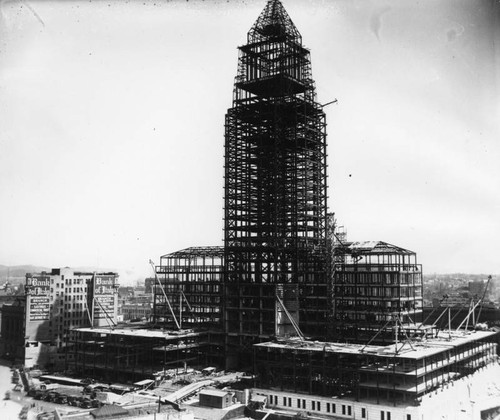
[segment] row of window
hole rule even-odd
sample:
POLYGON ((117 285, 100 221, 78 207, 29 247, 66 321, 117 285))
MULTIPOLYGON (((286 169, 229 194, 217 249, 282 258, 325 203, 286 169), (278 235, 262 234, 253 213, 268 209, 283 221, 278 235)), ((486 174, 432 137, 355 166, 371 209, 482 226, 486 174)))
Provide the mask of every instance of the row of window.
MULTIPOLYGON (((322 411, 322 402, 320 401, 311 400, 308 408, 307 403, 307 399, 296 398, 296 408, 303 409, 309 409, 313 411, 322 411)), ((345 404, 338 404, 340 410, 338 413, 347 416, 352 416, 352 406, 345 404)), ((337 413, 337 404, 328 402, 323 402, 327 413, 337 413)), ((391 411, 380 410, 380 420, 391 420, 391 411)), ((283 396, 282 399, 282 405, 285 407, 293 407, 292 398, 283 396)), ((269 400, 271 405, 279 405, 279 400, 277 395, 269 395, 269 400)), ((367 413, 366 408, 362 407, 361 410, 361 418, 366 419, 367 417, 367 413)), ((406 414, 406 420, 412 420, 411 414, 406 414)))
MULTIPOLYGON (((322 402, 313 400, 310 401, 310 405, 308 408, 306 399, 296 398, 296 408, 309 409, 315 411, 322 411, 322 402)), ((339 404, 341 407, 341 411, 342 415, 352 416, 352 406, 344 404, 339 404)), ((336 403, 325 402, 325 408, 327 413, 337 413, 337 408, 336 403)), ((285 407, 291 407, 293 406, 291 397, 282 397, 282 405, 285 407)), ((269 395, 269 399, 271 404, 275 405, 279 404, 278 400, 278 396, 269 395)), ((362 408, 362 418, 366 418, 366 412, 365 408, 362 408)), ((390 418, 386 419, 390 420, 390 418)))
POLYGON ((369 286, 374 284, 397 285, 402 284, 407 285, 420 286, 422 283, 420 272, 417 276, 409 273, 400 273, 397 271, 390 273, 377 272, 373 271, 367 272, 353 272, 351 273, 347 271, 337 271, 334 283, 335 285, 341 284, 343 285, 350 284, 354 285, 359 284, 365 284, 369 286))
POLYGON ((86 307, 85 304, 86 303, 79 303, 73 302, 73 304, 69 303, 68 304, 64 304, 64 309, 68 310, 71 309, 83 309, 86 307))
MULTIPOLYGON (((61 290, 60 294, 62 295, 65 293, 73 293, 71 292, 78 293, 86 293, 86 289, 85 289, 81 287, 75 287, 73 290, 70 286, 70 288, 65 288, 65 290, 63 291, 61 290)), ((62 288, 64 286, 57 284, 56 286, 57 288, 61 287, 62 288)), ((50 291, 52 293, 54 292, 54 288, 51 288, 50 291)), ((56 295, 59 296, 59 291, 56 291, 56 295)))
MULTIPOLYGON (((61 280, 65 282, 63 283, 67 285, 76 284, 81 284, 87 279, 64 279, 64 276, 62 276, 61 280)), ((53 278, 50 279, 51 284, 53 284, 55 283, 55 279, 53 278)), ((60 282, 57 282, 57 287, 61 287, 63 286, 58 283, 60 282)))

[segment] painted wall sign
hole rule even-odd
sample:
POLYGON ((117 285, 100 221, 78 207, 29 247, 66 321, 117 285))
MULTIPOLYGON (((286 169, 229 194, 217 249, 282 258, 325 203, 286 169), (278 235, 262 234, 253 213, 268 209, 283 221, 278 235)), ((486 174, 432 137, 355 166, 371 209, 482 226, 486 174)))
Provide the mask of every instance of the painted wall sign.
POLYGON ((28 297, 27 308, 29 321, 38 321, 49 320, 50 316, 50 280, 49 276, 41 275, 32 275, 26 277, 26 290, 28 297))

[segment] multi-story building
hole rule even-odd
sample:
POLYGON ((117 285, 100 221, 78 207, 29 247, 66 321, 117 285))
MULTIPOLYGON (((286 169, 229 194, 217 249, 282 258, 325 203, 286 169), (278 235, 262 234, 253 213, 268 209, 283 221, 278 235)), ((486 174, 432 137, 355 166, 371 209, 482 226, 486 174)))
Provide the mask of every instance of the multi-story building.
MULTIPOLYGON (((412 340, 398 341, 390 345, 378 346, 366 344, 350 344, 339 342, 316 342, 297 340, 283 340, 254 345, 257 387, 288 392, 292 393, 328 397, 327 401, 334 403, 333 398, 351 402, 372 401, 378 404, 405 405, 414 406, 421 402, 423 397, 445 385, 472 374, 478 370, 496 362, 496 345, 492 339, 494 332, 480 331, 465 333, 461 331, 451 331, 429 336, 424 340, 412 340)), ((269 401, 272 405, 283 406, 282 400, 269 401)), ((297 408, 294 401, 293 405, 284 403, 284 407, 297 408)), ((328 413, 327 407, 321 410, 318 405, 318 410, 328 413)))
POLYGON ((392 342, 394 338, 393 329, 396 324, 400 327, 399 332, 401 338, 419 328, 417 322, 422 321, 423 293, 422 268, 417 262, 416 253, 381 241, 370 241, 366 242, 344 242, 334 245, 334 260, 332 272, 332 293, 333 313, 331 337, 338 340, 346 340, 352 342, 364 342, 371 339, 378 331, 377 342, 392 342))
POLYGON ((152 303, 124 303, 120 305, 121 314, 124 321, 137 320, 145 320, 143 321, 149 320, 152 314, 152 303))
POLYGON ((145 328, 141 325, 135 326, 128 326, 124 328, 118 328, 90 327, 76 329, 74 339, 68 351, 67 368, 81 377, 91 377, 106 381, 134 382, 146 378, 156 379, 169 372, 185 371, 187 366, 200 366, 209 364, 207 346, 208 336, 207 332, 197 332, 190 330, 174 331, 161 329, 145 328))
POLYGON ((26 366, 53 364, 57 365, 63 362, 66 357, 65 347, 73 338, 73 329, 78 327, 93 326, 116 325, 118 305, 117 297, 118 275, 114 273, 80 272, 67 268, 56 268, 50 272, 32 273, 26 274, 25 297, 25 303, 22 311, 17 311, 16 316, 21 317, 23 325, 22 340, 7 333, 18 345, 22 343, 24 350, 16 352, 26 366))
POLYGON ((222 285, 224 248, 220 247, 199 247, 195 248, 189 248, 164 255, 160 258, 160 264, 156 269, 158 281, 154 284, 154 305, 153 324, 158 325, 167 325, 171 328, 191 328, 195 327, 220 331, 222 326, 222 285))
POLYGON ((152 277, 145 279, 145 293, 148 294, 152 295, 153 293, 155 281, 155 279, 154 277, 150 278, 152 277))
POLYGON ((146 282, 150 284, 143 287, 139 285, 134 287, 130 286, 119 287, 118 292, 118 317, 119 321, 139 320, 140 319, 149 320, 152 314, 153 300, 152 285, 146 278, 146 282))
POLYGON ((478 280, 480 281, 469 281, 468 286, 468 291, 471 296, 477 296, 481 297, 481 296, 489 291, 485 287, 490 283, 484 281, 478 280))
POLYGON ((152 328, 143 330, 79 329, 75 348, 74 370, 85 374, 138 379, 157 374, 163 366, 178 367, 187 364, 213 363, 228 368, 249 368, 255 373, 255 393, 265 397, 269 406, 292 415, 327 418, 405 420, 460 417, 462 411, 476 418, 480 410, 498 407, 494 397, 482 399, 481 404, 447 407, 437 393, 454 386, 462 397, 478 391, 478 377, 498 371, 495 332, 466 329, 442 331, 422 322, 422 271, 414 252, 382 242, 348 242, 336 232, 326 206, 326 141, 324 108, 316 101, 308 51, 302 44, 302 38, 279 0, 270 0, 248 34, 247 44, 239 48, 238 72, 235 83, 233 105, 226 114, 224 247, 190 248, 164 255, 156 269, 152 328))
POLYGON ((326 265, 327 182, 325 115, 322 106, 317 100, 311 69, 310 52, 302 43, 302 38, 280 1, 269 1, 248 33, 246 45, 239 47, 238 69, 233 92, 233 103, 226 115, 225 128, 224 293, 224 330, 226 334, 228 366, 251 365, 250 345, 277 335, 294 334, 296 324, 306 334, 325 338, 328 312, 328 287, 326 265), (281 306, 276 310, 277 299, 281 306))
POLYGON ((2 316, 1 321, 0 354, 8 359, 17 360, 21 360, 24 356, 24 325, 25 303, 25 296, 18 296, 14 301, 3 305, 1 309, 2 316))

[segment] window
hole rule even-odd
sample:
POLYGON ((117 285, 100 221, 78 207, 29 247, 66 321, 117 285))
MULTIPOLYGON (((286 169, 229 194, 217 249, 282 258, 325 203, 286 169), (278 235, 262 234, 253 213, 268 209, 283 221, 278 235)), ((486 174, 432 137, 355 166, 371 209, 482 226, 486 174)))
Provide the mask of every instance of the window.
POLYGON ((297 399, 297 408, 301 408, 301 403, 300 405, 301 401, 300 399, 297 399))
MULTIPOLYGON (((342 414, 345 415, 346 413, 346 406, 344 405, 342 405, 342 414)), ((381 420, 383 420, 382 418, 381 420)))
POLYGON ((391 420, 391 414, 388 410, 387 415, 387 420, 391 420))
POLYGON ((283 397, 283 405, 286 406, 287 405, 286 398, 287 397, 283 397))
POLYGON ((348 415, 351 416, 352 414, 352 407, 350 406, 347 407, 348 411, 348 415))
POLYGON ((385 415, 384 411, 381 411, 380 414, 380 420, 385 420, 385 415))
POLYGON ((326 403, 326 407, 327 413, 330 413, 330 403, 326 403))
POLYGON ((288 399, 288 406, 292 407, 290 406, 292 406, 292 399, 290 396, 288 399))
POLYGON ((318 400, 317 405, 317 410, 320 411, 321 411, 321 404, 318 400))
POLYGON ((361 410, 361 416, 362 418, 366 418, 366 410, 367 409, 363 408, 361 410))
POLYGON ((407 414, 406 418, 407 420, 411 420, 411 414, 407 414))
POLYGON ((336 413, 336 404, 334 403, 332 403, 332 413, 336 413))
POLYGON ((304 399, 302 399, 302 408, 306 409, 306 400, 304 399))
POLYGON ((315 401, 311 401, 312 410, 313 410, 317 409, 315 407, 315 401))

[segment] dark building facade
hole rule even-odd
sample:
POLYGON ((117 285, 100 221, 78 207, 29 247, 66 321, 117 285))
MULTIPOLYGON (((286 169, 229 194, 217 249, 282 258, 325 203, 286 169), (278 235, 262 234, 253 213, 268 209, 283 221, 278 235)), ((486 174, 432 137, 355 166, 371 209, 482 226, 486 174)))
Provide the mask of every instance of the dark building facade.
POLYGON ((19 361, 24 359, 24 346, 25 342, 24 337, 25 325, 25 297, 21 296, 9 305, 4 305, 1 309, 2 314, 1 321, 0 354, 5 357, 19 361))
POLYGON ((325 265, 327 202, 326 148, 325 117, 322 107, 316 100, 315 88, 311 73, 309 52, 302 44, 302 38, 281 3, 277 1, 270 1, 248 33, 246 45, 239 47, 238 72, 235 81, 232 107, 227 111, 225 125, 225 211, 224 215, 225 283, 224 327, 227 337, 230 354, 242 356, 248 345, 275 335, 295 334, 294 322, 305 334, 324 336, 327 311, 327 283, 325 265), (276 305, 277 297, 283 304, 276 305))

